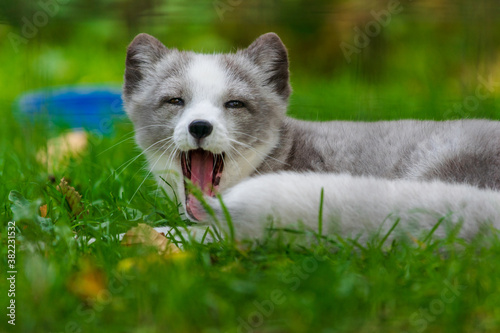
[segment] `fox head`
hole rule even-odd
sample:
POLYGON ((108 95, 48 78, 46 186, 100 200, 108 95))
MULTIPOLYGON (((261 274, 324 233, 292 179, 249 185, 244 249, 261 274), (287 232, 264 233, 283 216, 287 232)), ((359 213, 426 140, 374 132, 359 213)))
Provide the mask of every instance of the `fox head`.
POLYGON ((134 124, 137 142, 147 158, 150 168, 160 183, 168 182, 170 186, 163 184, 166 189, 173 188, 184 203, 189 214, 195 218, 197 213, 189 210, 190 199, 184 180, 189 180, 206 194, 211 196, 230 187, 256 172, 266 158, 278 146, 282 124, 291 91, 289 81, 288 58, 285 46, 276 34, 268 33, 259 37, 248 48, 227 54, 200 54, 165 47, 158 39, 146 34, 140 34, 130 44, 127 51, 125 76, 123 92, 126 113, 134 124))

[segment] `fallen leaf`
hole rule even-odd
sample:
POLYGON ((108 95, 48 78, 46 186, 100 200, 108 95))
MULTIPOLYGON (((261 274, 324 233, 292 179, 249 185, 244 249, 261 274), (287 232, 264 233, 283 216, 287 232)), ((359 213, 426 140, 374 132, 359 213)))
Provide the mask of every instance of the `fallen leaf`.
POLYGON ((79 271, 71 276, 68 282, 68 289, 74 294, 86 301, 91 300, 95 300, 98 296, 100 292, 106 288, 106 279, 104 273, 88 260, 84 260, 84 261, 80 263, 79 271))
POLYGON ((62 178, 60 183, 57 187, 57 190, 62 193, 65 197, 68 204, 72 212, 72 214, 76 216, 83 212, 84 208, 82 202, 82 197, 75 189, 75 188, 70 186, 64 178, 62 178))
POLYGON ((187 261, 193 257, 191 253, 184 251, 172 253, 169 254, 167 250, 167 252, 163 254, 153 253, 148 254, 144 256, 144 255, 126 258, 117 263, 117 270, 122 273, 130 273, 134 271, 141 274, 147 272, 149 269, 149 267, 154 267, 159 265, 163 265, 167 262, 181 264, 187 261))
POLYGON ((136 260, 133 259, 135 258, 125 258, 118 262, 117 266, 117 270, 120 272, 129 272, 136 264, 136 260))
POLYGON ((58 169, 72 157, 75 158, 87 148, 88 144, 88 134, 84 131, 71 131, 71 132, 63 134, 55 138, 49 139, 47 142, 47 148, 38 151, 37 156, 37 160, 41 163, 47 165, 48 172, 52 173, 58 169))
POLYGON ((40 207, 40 216, 45 218, 47 215, 47 206, 46 204, 41 206, 40 207))
POLYGON ((153 246, 157 248, 160 254, 165 254, 169 255, 182 252, 179 247, 178 247, 167 238, 166 238, 164 234, 158 232, 153 228, 145 224, 141 223, 134 227, 129 230, 124 236, 122 240, 122 244, 128 246, 141 244, 146 245, 153 246))

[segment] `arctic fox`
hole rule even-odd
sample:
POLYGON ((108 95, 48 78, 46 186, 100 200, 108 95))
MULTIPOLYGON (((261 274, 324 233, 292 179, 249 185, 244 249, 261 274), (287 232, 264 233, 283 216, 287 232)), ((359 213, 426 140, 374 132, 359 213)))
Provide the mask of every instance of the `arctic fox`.
MULTIPOLYGON (((216 219, 225 220, 219 201, 213 197, 219 193, 232 218, 236 235, 241 238, 261 237, 271 218, 273 226, 283 227, 301 225, 316 231, 321 224, 325 233, 336 232, 347 235, 357 235, 390 227, 387 218, 398 219, 405 229, 430 230, 443 215, 454 223, 462 220, 461 236, 470 237, 486 222, 500 228, 500 191, 500 158, 500 125, 497 121, 467 120, 441 122, 409 120, 371 123, 338 121, 317 123, 296 120, 286 117, 290 88, 287 50, 277 34, 268 33, 261 36, 247 48, 230 54, 201 54, 168 48, 155 38, 146 34, 139 34, 128 47, 123 93, 126 112, 134 124, 137 144, 141 147, 158 182, 168 191, 173 190, 182 203, 189 218, 201 222, 214 221, 190 191, 188 184, 192 184, 202 190, 207 202, 214 210, 216 219)), ((442 235, 442 228, 435 233, 442 235)))

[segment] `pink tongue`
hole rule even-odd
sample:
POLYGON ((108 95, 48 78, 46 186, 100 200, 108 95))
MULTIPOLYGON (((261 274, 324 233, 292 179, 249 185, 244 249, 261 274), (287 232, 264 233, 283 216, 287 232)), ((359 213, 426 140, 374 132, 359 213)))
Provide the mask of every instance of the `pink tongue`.
MULTIPOLYGON (((205 195, 213 196, 213 186, 212 181, 213 171, 214 155, 207 151, 197 150, 191 152, 191 161, 190 166, 191 176, 191 180, 193 184, 202 190, 205 195)), ((205 216, 205 213, 201 205, 198 201, 192 194, 188 194, 187 203, 187 207, 191 215, 199 220, 203 220, 205 216)))
POLYGON ((191 161, 190 165, 191 169, 191 179, 192 183, 202 190, 204 194, 211 196, 213 195, 212 190, 212 179, 213 171, 214 155, 207 151, 200 150, 196 150, 191 152, 191 161))
POLYGON ((205 209, 204 211, 203 207, 193 194, 189 193, 188 196, 186 203, 186 207, 189 214, 196 219, 196 220, 201 221, 205 220, 206 216, 205 209))

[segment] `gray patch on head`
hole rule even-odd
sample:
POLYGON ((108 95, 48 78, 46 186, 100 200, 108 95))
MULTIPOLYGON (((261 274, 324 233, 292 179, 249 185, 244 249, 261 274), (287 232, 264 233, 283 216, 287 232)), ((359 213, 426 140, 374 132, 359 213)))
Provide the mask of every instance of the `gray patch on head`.
POLYGON ((227 81, 227 85, 234 96, 228 97, 238 99, 239 96, 247 102, 247 107, 242 109, 228 110, 227 118, 232 120, 233 134, 237 141, 243 142, 243 145, 236 144, 238 151, 251 150, 247 145, 254 146, 271 144, 272 138, 279 134, 282 121, 285 116, 287 105, 286 98, 274 89, 269 89, 274 87, 269 85, 269 72, 262 66, 258 64, 243 51, 239 51, 235 54, 224 54, 219 56, 219 63, 226 75, 227 81))
POLYGON ((125 76, 124 91, 125 95, 130 95, 143 79, 145 71, 159 61, 168 53, 168 49, 157 39, 147 34, 143 33, 138 35, 137 35, 128 47, 127 51, 125 76))
POLYGON ((183 89, 186 85, 184 77, 192 57, 192 52, 181 52, 175 49, 168 49, 155 38, 145 34, 141 34, 131 43, 127 57, 124 87, 123 91, 125 108, 136 129, 136 141, 143 150, 150 147, 150 151, 162 151, 167 146, 156 143, 167 138, 172 137, 175 126, 176 109, 163 104, 161 100, 168 96, 177 97, 184 93, 183 89))
POLYGON ((179 51, 175 49, 167 56, 169 57, 164 57, 162 61, 158 65, 156 69, 158 73, 159 82, 173 77, 181 78, 186 72, 192 59, 194 54, 193 52, 179 51))
POLYGON ((231 79, 236 81, 240 81, 250 86, 254 86, 258 83, 252 72, 256 70, 255 65, 254 65, 245 59, 234 54, 221 54, 220 57, 220 62, 221 66, 225 69, 226 74, 231 77, 231 79))

